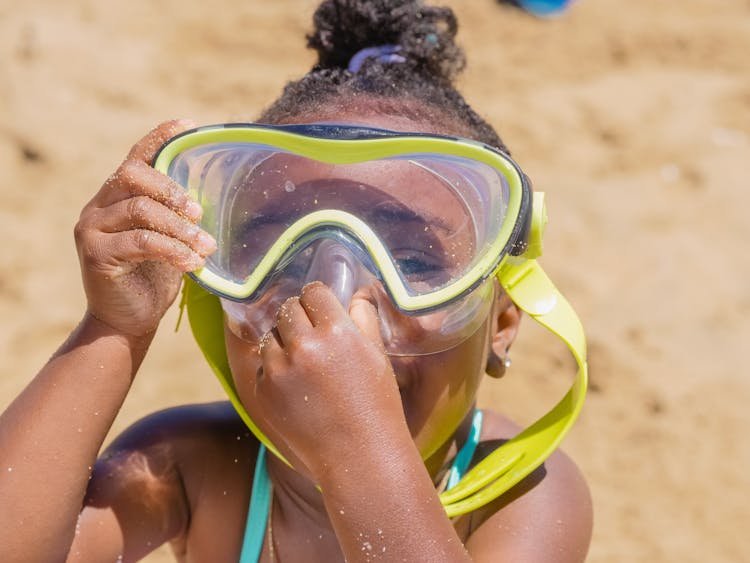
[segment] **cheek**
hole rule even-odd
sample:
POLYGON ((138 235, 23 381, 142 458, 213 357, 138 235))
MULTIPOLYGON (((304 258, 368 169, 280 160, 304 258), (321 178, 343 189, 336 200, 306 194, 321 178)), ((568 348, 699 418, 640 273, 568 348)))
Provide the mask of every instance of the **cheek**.
POLYGON ((255 389, 258 370, 262 363, 258 351, 257 345, 252 345, 238 337, 225 325, 224 330, 227 355, 235 388, 245 410, 254 423, 267 438, 286 458, 297 472, 312 480, 311 474, 307 471, 302 463, 285 445, 284 439, 264 415, 263 405, 258 398, 255 389))
POLYGON ((423 456, 432 454, 446 441, 450 438, 475 402, 478 389, 483 376, 489 347, 488 340, 489 322, 486 321, 475 334, 454 349, 438 354, 416 358, 412 370, 415 375, 413 382, 403 395, 405 415, 416 444, 423 456))
POLYGON ((261 362, 257 347, 246 342, 235 335, 225 324, 224 329, 227 356, 234 384, 241 401, 249 412, 254 394, 255 381, 261 362))

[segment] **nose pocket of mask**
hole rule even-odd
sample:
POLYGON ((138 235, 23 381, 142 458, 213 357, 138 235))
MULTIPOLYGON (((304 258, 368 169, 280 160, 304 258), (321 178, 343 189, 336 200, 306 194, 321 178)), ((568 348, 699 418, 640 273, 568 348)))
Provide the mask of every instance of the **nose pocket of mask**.
POLYGON ((344 308, 348 309, 351 299, 359 284, 362 267, 358 261, 346 247, 334 240, 321 240, 312 251, 311 261, 305 277, 305 283, 310 283, 316 281, 323 283, 331 289, 344 308))

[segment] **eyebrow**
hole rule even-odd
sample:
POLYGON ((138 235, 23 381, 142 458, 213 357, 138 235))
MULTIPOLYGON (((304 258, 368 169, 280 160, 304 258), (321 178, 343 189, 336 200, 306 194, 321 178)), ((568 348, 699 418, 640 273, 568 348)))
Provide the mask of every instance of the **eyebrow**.
POLYGON ((372 214, 374 218, 386 221, 411 222, 416 222, 425 223, 431 226, 436 226, 447 234, 453 234, 453 230, 441 217, 426 213, 418 213, 408 208, 394 205, 384 205, 377 208, 372 214))
MULTIPOLYGON (((457 229, 452 226, 441 217, 425 211, 417 212, 409 208, 403 203, 389 195, 389 200, 376 205, 370 213, 362 213, 366 217, 384 221, 407 222, 417 222, 435 227, 446 235, 451 236, 456 234, 457 229)), ((273 199, 244 222, 246 228, 252 228, 286 223, 294 212, 290 214, 285 207, 284 203, 277 199, 273 199)), ((349 180, 335 180, 339 186, 342 194, 346 194, 349 184, 354 184, 359 187, 363 187, 380 192, 379 188, 358 182, 353 182, 349 180)), ((325 181, 330 184, 331 179, 325 181)), ((309 183, 305 181, 302 186, 309 183)), ((316 182, 320 180, 312 180, 316 182)))
MULTIPOLYGON (((441 218, 433 215, 417 213, 407 208, 384 208, 380 207, 367 217, 385 222, 394 221, 398 223, 415 222, 426 224, 432 227, 436 227, 447 235, 454 235, 454 230, 441 218)), ((241 227, 242 232, 266 226, 285 224, 288 220, 291 214, 283 210, 277 210, 270 213, 262 213, 252 216, 245 221, 241 227)))
MULTIPOLYGON (((368 213, 366 217, 385 222, 395 222, 400 223, 413 222, 424 223, 432 227, 436 227, 448 235, 454 234, 455 230, 442 217, 424 212, 419 213, 407 207, 390 202, 384 205, 378 205, 372 213, 368 213)), ((288 222, 288 213, 280 209, 275 210, 266 210, 253 216, 242 224, 242 233, 268 225, 278 225, 288 222)))
POLYGON ((289 213, 282 208, 279 210, 277 205, 277 209, 267 212, 264 211, 251 213, 235 223, 236 226, 232 227, 232 236, 241 238, 243 239, 257 229, 268 227, 273 228, 274 226, 285 225, 288 221, 289 213))
POLYGON ((284 224, 291 214, 283 210, 278 210, 269 213, 265 212, 256 213, 247 218, 247 220, 243 223, 246 228, 254 228, 267 225, 284 224))

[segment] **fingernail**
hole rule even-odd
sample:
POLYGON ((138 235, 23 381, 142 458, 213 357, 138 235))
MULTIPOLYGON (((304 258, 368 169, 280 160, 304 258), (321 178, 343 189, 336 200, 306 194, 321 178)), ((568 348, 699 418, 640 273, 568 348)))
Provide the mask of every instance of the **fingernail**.
POLYGON ((189 200, 185 208, 187 213, 190 218, 198 220, 202 215, 202 206, 197 202, 193 200, 189 200))
POLYGON ((195 120, 188 118, 179 118, 175 120, 175 121, 178 126, 186 128, 192 128, 196 127, 197 123, 195 120))
POLYGON ((205 264, 205 260, 199 256, 196 255, 191 257, 188 261, 186 265, 186 270, 190 272, 194 272, 202 268, 205 264))
POLYGON ((214 238, 203 230, 198 235, 198 245, 205 253, 209 253, 213 252, 216 248, 216 242, 214 238))

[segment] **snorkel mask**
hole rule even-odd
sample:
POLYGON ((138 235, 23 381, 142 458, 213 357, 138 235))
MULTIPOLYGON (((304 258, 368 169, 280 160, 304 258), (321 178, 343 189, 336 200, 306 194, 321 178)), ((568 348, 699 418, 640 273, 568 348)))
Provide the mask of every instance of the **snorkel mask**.
POLYGON ((579 364, 578 376, 564 398, 549 413, 477 464, 456 486, 440 495, 449 516, 470 512, 499 496, 544 462, 561 441, 580 411, 586 388, 585 336, 576 314, 537 264, 545 218, 543 194, 533 194, 524 174, 508 156, 480 143, 452 137, 390 131, 366 127, 323 124, 275 126, 247 124, 231 124, 197 128, 179 135, 162 146, 153 165, 185 188, 204 207, 200 226, 215 237, 218 248, 202 269, 190 274, 182 292, 193 334, 241 417, 261 442, 279 457, 285 459, 251 419, 236 393, 227 359, 223 335, 223 319, 237 336, 254 343, 273 325, 274 314, 283 300, 299 293, 303 285, 315 279, 327 284, 347 308, 353 294, 364 290, 377 307, 386 353, 393 356, 431 354, 454 347, 473 334, 486 318, 492 303, 494 277, 518 307, 564 339, 579 364))

